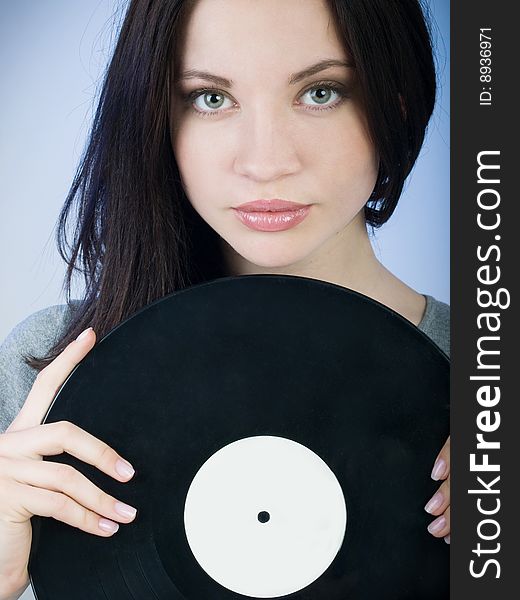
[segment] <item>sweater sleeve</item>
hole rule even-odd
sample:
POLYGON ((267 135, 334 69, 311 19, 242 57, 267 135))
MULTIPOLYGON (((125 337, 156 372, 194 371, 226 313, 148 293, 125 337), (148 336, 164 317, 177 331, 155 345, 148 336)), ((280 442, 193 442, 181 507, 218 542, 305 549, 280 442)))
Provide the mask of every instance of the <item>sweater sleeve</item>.
POLYGON ((417 327, 427 335, 450 357, 450 305, 440 301, 429 295, 425 295, 427 303, 425 313, 421 322, 417 327))
POLYGON ((38 372, 25 363, 24 357, 30 355, 38 357, 43 357, 55 343, 67 327, 71 312, 68 304, 50 306, 34 313, 15 326, 0 346, 0 433, 4 432, 14 419, 24 403, 38 372))

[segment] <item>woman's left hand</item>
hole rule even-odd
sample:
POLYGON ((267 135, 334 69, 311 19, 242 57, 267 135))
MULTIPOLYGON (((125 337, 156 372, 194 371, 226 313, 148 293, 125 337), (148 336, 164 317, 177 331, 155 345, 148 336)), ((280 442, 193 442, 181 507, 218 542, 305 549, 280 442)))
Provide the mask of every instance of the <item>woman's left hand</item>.
POLYGON ((428 531, 434 536, 438 538, 443 538, 446 543, 450 544, 450 437, 448 437, 434 464, 431 476, 435 481, 444 480, 438 490, 425 506, 425 510, 429 513, 437 517, 428 527, 428 531))

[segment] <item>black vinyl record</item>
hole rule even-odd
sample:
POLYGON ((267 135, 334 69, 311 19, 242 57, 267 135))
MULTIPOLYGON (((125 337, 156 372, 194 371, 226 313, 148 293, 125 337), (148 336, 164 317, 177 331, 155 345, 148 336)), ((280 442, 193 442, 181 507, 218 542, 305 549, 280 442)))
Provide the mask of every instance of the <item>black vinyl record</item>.
POLYGON ((136 474, 123 484, 67 454, 44 459, 71 464, 103 490, 138 509, 137 518, 109 538, 97 537, 50 518, 32 518, 34 531, 29 570, 37 600, 232 600, 248 598, 282 598, 292 600, 437 600, 449 597, 449 546, 426 531, 432 517, 422 509, 439 485, 429 477, 433 462, 449 433, 449 359, 423 332, 389 308, 354 291, 317 280, 297 276, 251 275, 225 278, 177 292, 146 307, 107 334, 78 365, 58 393, 43 422, 71 421, 111 446, 134 465, 136 474))

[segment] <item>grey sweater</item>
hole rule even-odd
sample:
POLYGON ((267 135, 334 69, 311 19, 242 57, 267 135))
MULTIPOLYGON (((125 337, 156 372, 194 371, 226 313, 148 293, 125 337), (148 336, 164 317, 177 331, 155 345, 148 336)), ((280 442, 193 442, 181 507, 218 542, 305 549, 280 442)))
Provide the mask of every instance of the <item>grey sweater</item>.
MULTIPOLYGON (((23 359, 23 355, 44 356, 64 332, 71 316, 71 309, 66 305, 55 305, 34 313, 18 324, 10 333, 0 347, 0 433, 5 431, 23 405, 37 375, 37 371, 28 366, 23 359)), ((426 294, 426 309, 418 328, 428 336, 449 356, 450 350, 450 314, 448 305, 435 299, 426 294)))

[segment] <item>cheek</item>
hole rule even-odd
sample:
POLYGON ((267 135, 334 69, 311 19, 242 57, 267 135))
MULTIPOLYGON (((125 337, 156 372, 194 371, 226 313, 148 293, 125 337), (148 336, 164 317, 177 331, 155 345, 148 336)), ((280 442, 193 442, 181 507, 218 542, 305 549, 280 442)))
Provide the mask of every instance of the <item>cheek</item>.
POLYGON ((321 138, 327 140, 326 145, 320 146, 321 151, 315 152, 314 164, 321 165, 319 179, 326 187, 323 191, 342 201, 337 208, 357 212, 366 202, 375 186, 379 167, 379 159, 376 151, 362 123, 358 120, 349 119, 340 126, 331 129, 321 138))
MULTIPOLYGON (((215 184, 213 171, 216 167, 218 147, 210 142, 203 129, 198 127, 194 124, 187 122, 178 129, 173 143, 173 147, 185 191, 190 200, 207 197, 207 190, 214 189, 215 184)), ((197 208, 196 201, 191 203, 197 208)))

